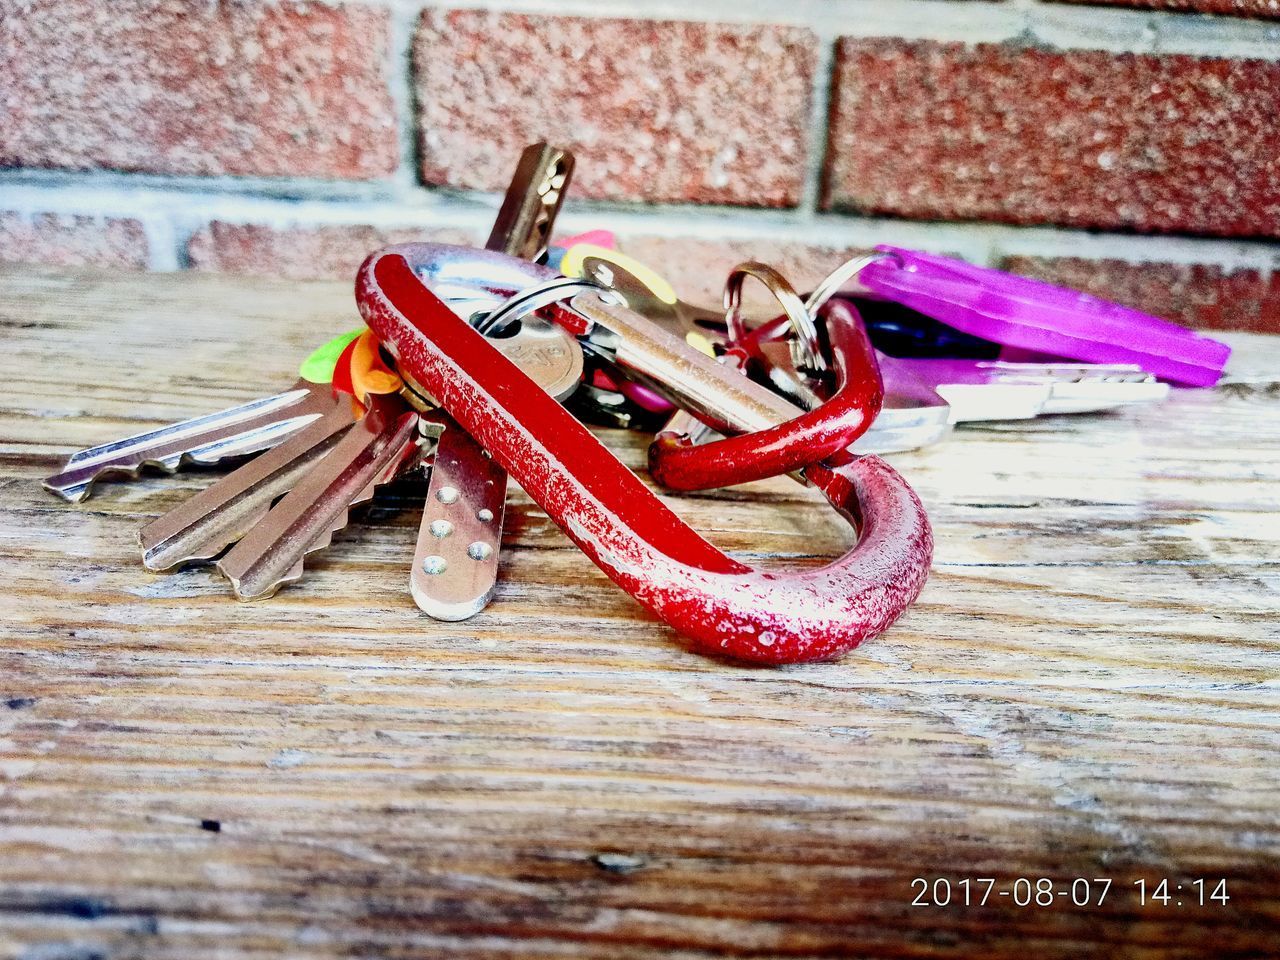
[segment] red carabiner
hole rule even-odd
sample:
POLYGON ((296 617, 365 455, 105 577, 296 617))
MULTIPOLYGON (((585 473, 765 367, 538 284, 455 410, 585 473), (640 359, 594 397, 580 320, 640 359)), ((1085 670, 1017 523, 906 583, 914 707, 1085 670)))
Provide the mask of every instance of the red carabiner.
POLYGON ((785 573, 757 571, 725 555, 684 523, 569 413, 433 294, 414 273, 415 245, 404 245, 370 255, 357 274, 356 297, 363 318, 397 359, 402 371, 429 392, 517 481, 559 527, 616 583, 705 652, 773 665, 833 658, 889 627, 919 594, 928 572, 932 549, 931 531, 921 503, 903 479, 879 458, 866 457, 835 467, 811 466, 808 475, 842 516, 860 528, 860 541, 845 556, 822 568, 785 573))
MULTIPOLYGON (((649 449, 649 470, 658 483, 675 490, 697 490, 722 487, 785 474, 838 456, 869 428, 881 408, 883 387, 874 353, 861 327, 861 321, 843 304, 827 305, 827 328, 838 380, 835 393, 819 407, 776 427, 702 444, 693 444, 688 437, 667 431, 658 435, 649 449)), ((749 334, 748 351, 786 329, 785 317, 749 334)))

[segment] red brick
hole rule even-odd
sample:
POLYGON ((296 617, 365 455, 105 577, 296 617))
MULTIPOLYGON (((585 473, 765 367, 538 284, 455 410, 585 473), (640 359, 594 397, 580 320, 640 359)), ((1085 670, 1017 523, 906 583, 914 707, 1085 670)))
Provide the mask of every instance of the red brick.
MULTIPOLYGON (((619 249, 650 266, 671 283, 682 299, 694 304, 718 309, 722 303, 723 284, 730 270, 744 261, 759 260, 775 268, 800 292, 810 290, 820 279, 853 254, 852 250, 772 240, 738 239, 669 238, 645 235, 625 236, 619 238, 619 249)), ((744 289, 744 300, 750 308, 776 306, 762 286, 749 280, 744 289)))
POLYGON ((1280 18, 1280 0, 1066 0, 1064 2, 1095 4, 1216 14, 1263 18, 1280 18))
POLYGON ((137 219, 43 213, 30 217, 11 211, 0 212, 0 262, 66 266, 96 266, 127 269, 145 269, 148 264, 149 245, 142 225, 137 219))
POLYGON ((1268 277, 1253 269, 1229 270, 1216 266, 1163 263, 1136 264, 1124 261, 1012 256, 1004 259, 1002 268, 1103 297, 1194 328, 1245 330, 1280 334, 1280 272, 1268 277))
POLYGON ((81 169, 100 167, 174 174, 288 175, 369 179, 393 172, 399 151, 385 65, 389 40, 387 12, 376 7, 173 0, 0 0, 0 165, 81 169))
POLYGON ((1058 53, 1011 46, 845 39, 839 46, 825 203, 826 207, 926 219, 951 218, 1244 236, 1280 236, 1280 62, 1078 51, 1058 53))
POLYGON ((196 232, 188 242, 187 255, 192 269, 214 272, 276 276, 289 279, 353 279, 360 264, 369 253, 388 244, 415 240, 472 244, 484 241, 477 233, 457 228, 416 228, 383 229, 365 225, 321 225, 282 227, 214 221, 196 232))
POLYGON ((811 31, 791 27, 662 21, 552 17, 470 10, 424 12, 414 47, 425 182, 482 191, 504 189, 521 147, 540 138, 573 148, 578 160, 572 191, 576 197, 793 207, 802 195, 809 107, 817 41, 811 31))

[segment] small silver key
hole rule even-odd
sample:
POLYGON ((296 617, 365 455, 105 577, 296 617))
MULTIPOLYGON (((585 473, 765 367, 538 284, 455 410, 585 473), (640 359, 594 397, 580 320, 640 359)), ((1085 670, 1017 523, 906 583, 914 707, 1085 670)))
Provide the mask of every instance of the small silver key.
POLYGON ((42 481, 45 488, 71 502, 80 502, 88 497, 95 482, 111 475, 138 477, 143 466, 154 466, 172 474, 185 463, 213 464, 228 458, 250 454, 269 449, 323 415, 334 402, 327 385, 319 385, 300 380, 288 391, 77 452, 66 461, 63 471, 42 481))
POLYGON ((219 570, 231 581, 236 596, 243 601, 272 596, 281 586, 301 578, 305 556, 328 545, 334 532, 346 526, 350 507, 371 497, 376 487, 393 479, 419 454, 419 415, 396 394, 370 397, 368 411, 306 475, 216 564, 219 570))
POLYGON ((570 151, 540 142, 525 148, 521 155, 485 248, 532 261, 539 261, 546 252, 554 224, 564 200, 574 166, 574 159, 570 151))
POLYGON ((497 567, 506 499, 507 472, 488 455, 465 430, 444 416, 444 428, 438 440, 431 470, 431 481, 415 552, 411 577, 411 592, 418 606, 436 620, 457 621, 472 617, 488 604, 496 588, 497 567))
POLYGON ((267 513, 275 499, 288 492, 331 449, 355 420, 348 397, 337 397, 328 412, 269 451, 248 462, 146 526, 139 533, 145 567, 159 572, 190 562, 215 558, 250 529, 267 513))
MULTIPOLYGON (((420 609, 439 620, 462 620, 477 613, 487 605, 496 588, 508 475, 454 422, 445 428, 430 477, 410 582, 411 593, 420 609), (480 522, 475 519, 482 512, 490 519, 480 522)), ((572 174, 574 159, 568 151, 539 142, 524 149, 485 248, 536 261, 543 256, 572 174)), ((499 348, 553 393, 574 387, 581 370, 580 351, 572 382, 562 386, 534 373, 520 356, 522 351, 529 360, 563 356, 562 335, 544 325, 529 324, 517 338, 499 341, 499 348)))

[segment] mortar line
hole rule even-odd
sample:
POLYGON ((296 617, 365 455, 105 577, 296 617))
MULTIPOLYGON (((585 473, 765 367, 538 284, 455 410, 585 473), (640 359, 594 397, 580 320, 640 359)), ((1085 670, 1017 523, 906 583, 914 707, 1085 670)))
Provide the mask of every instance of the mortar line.
POLYGON ((157 272, 170 272, 182 269, 185 265, 183 258, 185 245, 180 243, 175 231, 175 225, 170 217, 159 213, 138 218, 141 222, 148 249, 148 269, 157 272))
POLYGON ((829 145, 830 128, 829 119, 835 80, 834 74, 836 62, 835 49, 837 37, 818 32, 818 45, 810 94, 810 105, 806 146, 806 162, 799 209, 805 213, 816 215, 820 210, 822 186, 829 145))
POLYGON ((390 17, 388 64, 388 77, 395 114, 399 147, 399 161, 394 181, 402 187, 413 188, 417 186, 420 167, 419 140, 417 117, 417 99, 414 82, 413 50, 418 14, 407 8, 396 5, 391 8, 390 17))
MULTIPOLYGON (((678 205, 636 206, 571 198, 561 217, 564 232, 604 226, 623 236, 649 235, 713 240, 756 240, 841 249, 893 243, 960 255, 977 262, 990 263, 1011 254, 1117 259, 1137 263, 1148 261, 1215 265, 1229 270, 1254 269, 1266 273, 1280 268, 1280 243, 1267 240, 1101 232, 1057 226, 1023 226, 983 222, 934 222, 793 211, 678 205)), ((136 217, 161 242, 177 249, 168 269, 180 266, 187 238, 211 219, 276 228, 357 225, 391 228, 422 226, 480 228, 492 218, 491 197, 466 195, 436 196, 431 204, 407 206, 396 196, 374 203, 296 202, 185 189, 143 190, 110 190, 93 184, 93 174, 67 174, 59 184, 17 185, 6 191, 3 207, 29 216, 38 212, 136 217)))
POLYGON ((482 9, 541 15, 754 24, 782 24, 808 27, 821 35, 884 36, 913 40, 1033 43, 1060 49, 1100 49, 1118 52, 1167 53, 1280 60, 1280 21, 1157 10, 1142 10, 1064 3, 974 0, 958 3, 935 0, 795 0, 784 5, 746 0, 703 0, 695 7, 682 0, 381 0, 365 0, 392 8, 417 11, 427 8, 482 9))

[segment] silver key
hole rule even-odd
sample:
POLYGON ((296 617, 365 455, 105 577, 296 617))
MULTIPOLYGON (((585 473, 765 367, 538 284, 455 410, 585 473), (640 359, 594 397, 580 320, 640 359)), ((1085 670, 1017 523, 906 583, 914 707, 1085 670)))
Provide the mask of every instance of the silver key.
POLYGON ((154 466, 172 474, 185 463, 213 464, 227 458, 260 452, 275 446, 325 413, 333 402, 328 386, 300 380, 288 391, 77 452, 66 461, 63 471, 42 481, 45 488, 71 502, 79 502, 88 497, 95 482, 111 475, 138 477, 143 466, 154 466))
POLYGON ((193 561, 212 559, 249 531, 268 511, 273 501, 293 488, 320 459, 327 454, 355 421, 348 396, 337 397, 327 413, 271 450, 245 464, 141 529, 139 536, 145 567, 159 572, 193 561))
POLYGON ((563 203, 574 166, 574 159, 570 151, 541 142, 525 148, 521 155, 485 248, 528 260, 537 261, 545 254, 556 218, 563 203))
POLYGON ((305 556, 330 544, 332 534, 346 525, 350 507, 371 497, 376 487, 391 480, 416 458, 419 452, 419 415, 397 395, 370 397, 368 413, 339 440, 336 446, 308 471, 291 491, 274 506, 216 565, 231 582, 237 598, 247 600, 270 597, 283 585, 301 578, 305 556))
MULTIPOLYGON (((508 475, 454 422, 446 425, 430 477, 410 580, 411 593, 421 610, 441 620, 462 620, 484 609, 495 592, 508 475), (490 518, 480 523, 476 518, 481 512, 490 518)), ((485 248, 535 261, 544 254, 575 164, 570 152, 540 142, 524 149, 485 248)), ((497 342, 500 349, 540 383, 556 392, 574 387, 581 372, 581 353, 576 351, 577 367, 570 371, 573 380, 564 385, 534 373, 531 364, 565 356, 559 346, 564 337, 544 324, 527 324, 517 337, 497 342)))
POLYGON ((430 487, 416 546, 411 578, 411 592, 419 608, 434 618, 446 621, 465 620, 487 606, 496 588, 497 567, 506 497, 507 474, 464 429, 448 418, 444 418, 444 429, 438 440, 431 475, 430 487))

